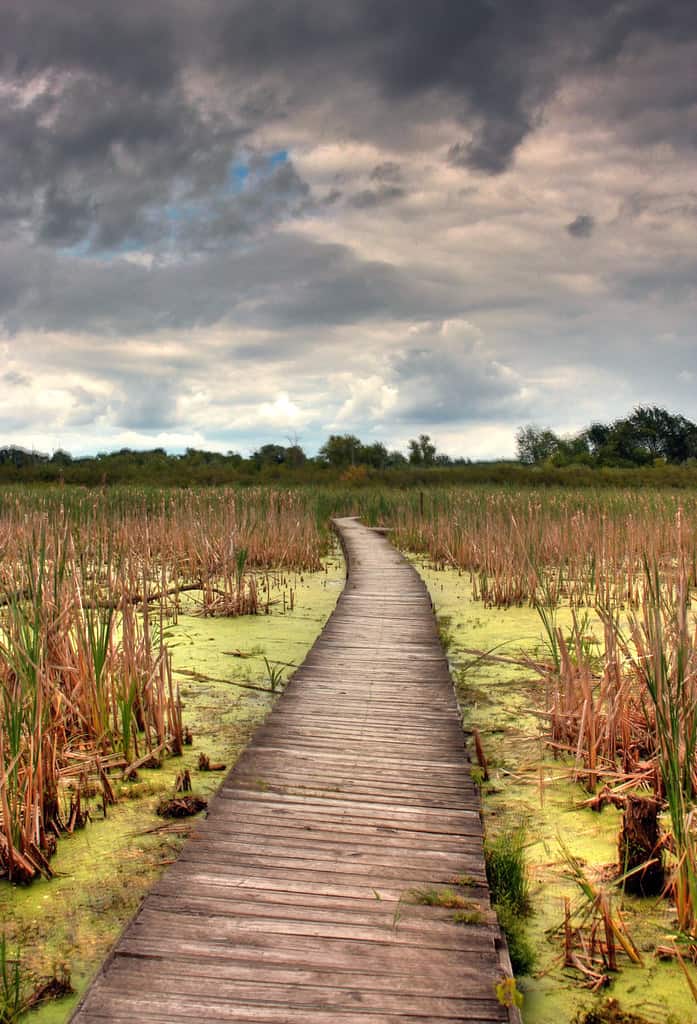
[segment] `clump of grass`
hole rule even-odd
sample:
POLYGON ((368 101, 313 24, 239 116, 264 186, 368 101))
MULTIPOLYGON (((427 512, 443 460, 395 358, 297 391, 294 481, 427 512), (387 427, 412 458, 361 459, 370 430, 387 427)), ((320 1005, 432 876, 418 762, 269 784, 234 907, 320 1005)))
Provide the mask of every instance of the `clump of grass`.
POLYGON ((453 915, 453 922, 460 925, 480 925, 485 923, 486 919, 481 910, 473 906, 468 909, 457 910, 453 915))
POLYGON ((5 934, 0 935, 0 1024, 12 1024, 17 1018, 24 1008, 23 985, 20 963, 18 954, 12 957, 9 950, 5 934))
POLYGON ((526 936, 524 922, 507 903, 503 902, 495 905, 498 922, 506 938, 511 964, 515 975, 519 976, 532 973, 536 960, 534 949, 526 936))
POLYGON ((513 970, 516 975, 529 974, 534 966, 535 960, 534 950, 525 935, 524 920, 531 912, 529 889, 524 853, 526 837, 523 825, 502 833, 485 843, 485 864, 491 899, 501 928, 506 938, 513 970))
POLYGON ((451 880, 453 885, 456 885, 462 887, 474 887, 478 885, 477 880, 468 874, 463 873, 453 876, 451 880))
POLYGON ((472 905, 470 901, 450 888, 431 888, 426 887, 412 889, 408 894, 408 902, 417 905, 454 909, 469 910, 472 905))
POLYGON ((437 615, 436 619, 439 638, 444 651, 447 653, 451 648, 454 642, 454 635, 452 629, 452 620, 451 616, 445 615, 437 615))
POLYGON ((282 667, 271 665, 266 656, 264 656, 263 659, 265 664, 267 676, 271 692, 275 693, 282 688, 284 675, 282 667))
POLYGON ((29 977, 22 966, 19 949, 11 956, 5 933, 0 936, 0 1024, 14 1024, 28 1011, 36 1008, 49 1001, 59 999, 73 992, 70 975, 64 966, 50 977, 37 982, 29 977))
POLYGON ((485 862, 487 878, 492 901, 495 905, 506 904, 512 912, 520 916, 527 916, 530 911, 529 887, 524 856, 526 837, 525 828, 521 825, 511 830, 503 832, 485 843, 485 862))

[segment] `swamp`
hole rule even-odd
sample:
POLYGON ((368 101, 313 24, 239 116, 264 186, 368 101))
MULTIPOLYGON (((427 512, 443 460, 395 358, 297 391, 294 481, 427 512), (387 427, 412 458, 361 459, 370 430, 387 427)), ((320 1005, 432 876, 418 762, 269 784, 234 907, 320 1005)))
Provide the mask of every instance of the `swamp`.
POLYGON ((0 1022, 19 1020, 34 1002, 42 1002, 26 1020, 63 1022, 152 880, 172 860, 196 818, 161 816, 195 809, 214 792, 327 620, 344 584, 344 564, 330 528, 330 516, 350 514, 388 530, 391 541, 410 558, 428 586, 451 670, 484 814, 487 864, 494 905, 509 943, 525 1024, 605 1020, 684 1024, 697 1019, 697 649, 694 591, 697 584, 697 498, 691 491, 499 486, 378 488, 358 477, 332 487, 198 489, 11 487, 0 492, 0 1022), (519 893, 497 883, 503 864, 519 893))

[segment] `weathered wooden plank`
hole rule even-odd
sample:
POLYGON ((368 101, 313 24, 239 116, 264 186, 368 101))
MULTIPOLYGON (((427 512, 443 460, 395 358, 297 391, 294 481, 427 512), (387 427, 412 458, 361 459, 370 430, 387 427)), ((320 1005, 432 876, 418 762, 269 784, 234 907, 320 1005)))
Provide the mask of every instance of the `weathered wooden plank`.
MULTIPOLYGON (((362 969, 317 969, 265 963, 265 979, 267 983, 331 987, 338 989, 355 988, 358 982, 366 993, 388 992, 402 997, 413 996, 443 995, 446 984, 448 996, 465 999, 472 996, 473 984, 483 979, 493 985, 498 977, 496 972, 488 972, 483 962, 471 960, 464 963, 457 975, 446 971, 423 973, 411 971, 395 972, 381 974, 367 973, 362 969)), ((119 953, 116 960, 138 967, 145 961, 145 970, 151 961, 156 970, 165 974, 186 973, 194 976, 244 981, 258 980, 258 968, 255 964, 240 960, 205 957, 200 950, 193 955, 164 957, 156 952, 119 953)))
POLYGON ((488 905, 478 795, 470 777, 455 698, 425 585, 385 538, 348 519, 337 524, 348 558, 349 577, 335 612, 268 719, 239 760, 173 866, 154 887, 72 1017, 77 1024, 245 1021, 260 1024, 488 1024, 509 1019, 494 994, 501 973, 497 928, 488 905), (457 926, 451 910, 412 903, 414 888, 451 885, 464 874, 475 883, 459 890, 483 912, 484 924, 457 926))
MULTIPOLYGON (((222 1004, 273 1005, 313 1009, 395 1013, 403 1009, 406 1001, 404 993, 377 992, 366 990, 358 979, 353 988, 302 984, 296 981, 282 983, 269 981, 230 979, 218 976, 210 985, 211 974, 194 970, 180 976, 162 968, 154 970, 152 964, 136 966, 119 960, 113 969, 115 978, 122 986, 123 991, 136 991, 146 985, 150 994, 160 1000, 169 999, 173 991, 179 998, 198 999, 204 989, 215 994, 208 1003, 217 1009, 222 1004)), ((486 1001, 480 993, 472 993, 470 997, 429 994, 408 996, 410 1012, 414 1015, 461 1020, 471 1011, 486 1011, 486 1001)))

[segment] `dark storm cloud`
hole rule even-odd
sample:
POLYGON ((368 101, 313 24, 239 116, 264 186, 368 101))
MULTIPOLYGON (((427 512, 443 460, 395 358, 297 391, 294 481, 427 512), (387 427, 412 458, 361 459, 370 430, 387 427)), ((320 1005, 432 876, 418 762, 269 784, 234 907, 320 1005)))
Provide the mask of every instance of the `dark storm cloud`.
POLYGON ((263 161, 242 193, 235 195, 219 195, 202 209, 195 204, 192 213, 184 203, 177 211, 177 223, 170 225, 170 231, 179 243, 190 252, 218 249, 234 239, 251 236, 261 228, 266 228, 290 217, 299 217, 313 207, 309 186, 299 175, 291 161, 286 160, 268 172, 268 161, 263 161))
MULTIPOLYGON (((361 0, 333 6, 322 1, 201 0, 195 4, 169 0, 96 5, 90 0, 56 4, 47 0, 6 0, 0 13, 0 70, 21 89, 3 102, 0 119, 3 159, 0 169, 0 212, 6 231, 31 229, 45 242, 66 247, 85 239, 99 249, 130 243, 150 244, 168 235, 163 208, 181 196, 198 198, 223 185, 229 166, 248 134, 261 124, 298 116, 319 104, 329 107, 349 130, 380 136, 388 126, 407 143, 411 129, 440 115, 461 121, 464 136, 449 149, 450 162, 493 175, 507 169, 520 143, 536 125, 543 105, 570 67, 597 67, 616 59, 628 43, 650 33, 652 38, 689 40, 697 31, 695 4, 681 0, 660 7, 645 0, 529 0, 472 0, 465 4, 451 0, 405 5, 397 0, 361 0), (214 85, 192 90, 190 76, 217 74, 214 85)), ((399 188, 398 171, 388 161, 374 170, 375 188, 353 197, 357 205, 376 205, 397 196, 386 190, 399 188)))
POLYGON ((595 228, 595 220, 591 215, 585 214, 579 214, 574 220, 566 225, 566 230, 568 234, 575 238, 590 238, 595 228))

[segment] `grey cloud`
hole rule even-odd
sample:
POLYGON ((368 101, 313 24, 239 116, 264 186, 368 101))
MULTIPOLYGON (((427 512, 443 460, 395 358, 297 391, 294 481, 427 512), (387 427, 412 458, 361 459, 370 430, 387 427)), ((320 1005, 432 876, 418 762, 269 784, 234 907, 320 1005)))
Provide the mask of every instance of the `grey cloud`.
POLYGON ((162 3, 144 4, 129 0, 116 4, 93 5, 87 0, 57 5, 50 0, 7 0, 0 13, 0 68, 7 73, 25 80, 50 68, 68 72, 80 68, 119 82, 131 82, 140 89, 150 91, 167 89, 177 74, 175 42, 176 25, 186 18, 183 5, 169 4, 173 17, 167 18, 167 5, 162 3))
POLYGON ((448 159, 451 164, 491 174, 499 174, 506 170, 509 165, 512 154, 531 129, 533 119, 521 110, 518 115, 504 120, 485 120, 476 125, 468 142, 455 144, 448 150, 448 159))
POLYGON ((517 419, 527 408, 520 398, 521 380, 482 351, 477 344, 466 340, 456 344, 443 342, 440 338, 434 338, 431 344, 422 347, 411 346, 395 358, 393 364, 394 382, 398 387, 400 398, 398 409, 399 418, 406 423, 450 423, 496 417, 517 419))
POLYGON ((286 160, 267 174, 268 162, 264 161, 256 167, 260 174, 252 177, 251 185, 240 194, 222 196, 213 200, 190 220, 185 218, 180 228, 173 224, 171 229, 180 244, 189 251, 199 251, 216 249, 234 238, 254 235, 258 231, 290 217, 299 217, 314 206, 308 184, 301 178, 291 160, 286 160))
POLYGON ((697 192, 689 191, 685 192, 631 193, 622 202, 617 220, 625 218, 634 219, 639 218, 645 214, 672 221, 697 218, 697 192))
POLYGON ((584 214, 579 214, 574 220, 566 225, 566 230, 568 234, 575 238, 589 238, 593 234, 595 227, 595 220, 592 215, 584 214))
POLYGON ((126 379, 127 386, 126 395, 120 400, 113 403, 114 424, 123 428, 141 431, 155 431, 168 429, 176 425, 178 421, 176 404, 177 390, 170 382, 161 375, 154 375, 150 378, 141 376, 138 380, 126 379))
POLYGON ((358 209, 368 209, 377 207, 401 198, 405 195, 405 190, 397 185, 389 185, 385 184, 377 188, 362 190, 352 196, 349 201, 350 205, 358 209))
POLYGON ((376 181, 382 184, 396 185, 402 181, 402 173, 400 165, 393 161, 385 161, 375 166, 370 175, 371 181, 376 181))
POLYGON ((347 323, 382 314, 400 318, 448 315, 463 308, 461 282, 440 272, 434 275, 422 268, 398 268, 376 261, 360 261, 346 247, 317 243, 298 235, 268 235, 247 250, 221 250, 184 261, 166 262, 148 267, 123 260, 102 260, 57 255, 48 248, 38 250, 16 244, 0 251, 0 284, 8 267, 12 284, 0 293, 0 324, 13 333, 23 327, 36 330, 91 331, 101 336, 150 333, 169 328, 181 329, 232 321, 253 326, 347 323))
POLYGON ((70 389, 71 407, 69 412, 63 419, 63 424, 66 428, 75 427, 87 427, 94 422, 97 417, 108 411, 108 405, 105 405, 103 396, 91 392, 84 387, 78 386, 70 389))
POLYGON ((12 206, 5 208, 5 229, 23 230, 28 216, 39 239, 61 245, 70 245, 84 238, 98 247, 115 247, 128 238, 147 243, 164 232, 163 210, 176 196, 194 198, 224 184, 230 162, 244 131, 191 105, 177 87, 164 94, 143 94, 130 85, 110 84, 83 74, 53 84, 25 108, 18 101, 8 106, 0 117, 0 137, 3 143, 3 161, 0 167, 0 192, 12 198, 12 206))
POLYGON ((8 371, 0 376, 0 381, 5 388, 15 389, 27 387, 30 383, 30 379, 27 375, 14 371, 8 371))

